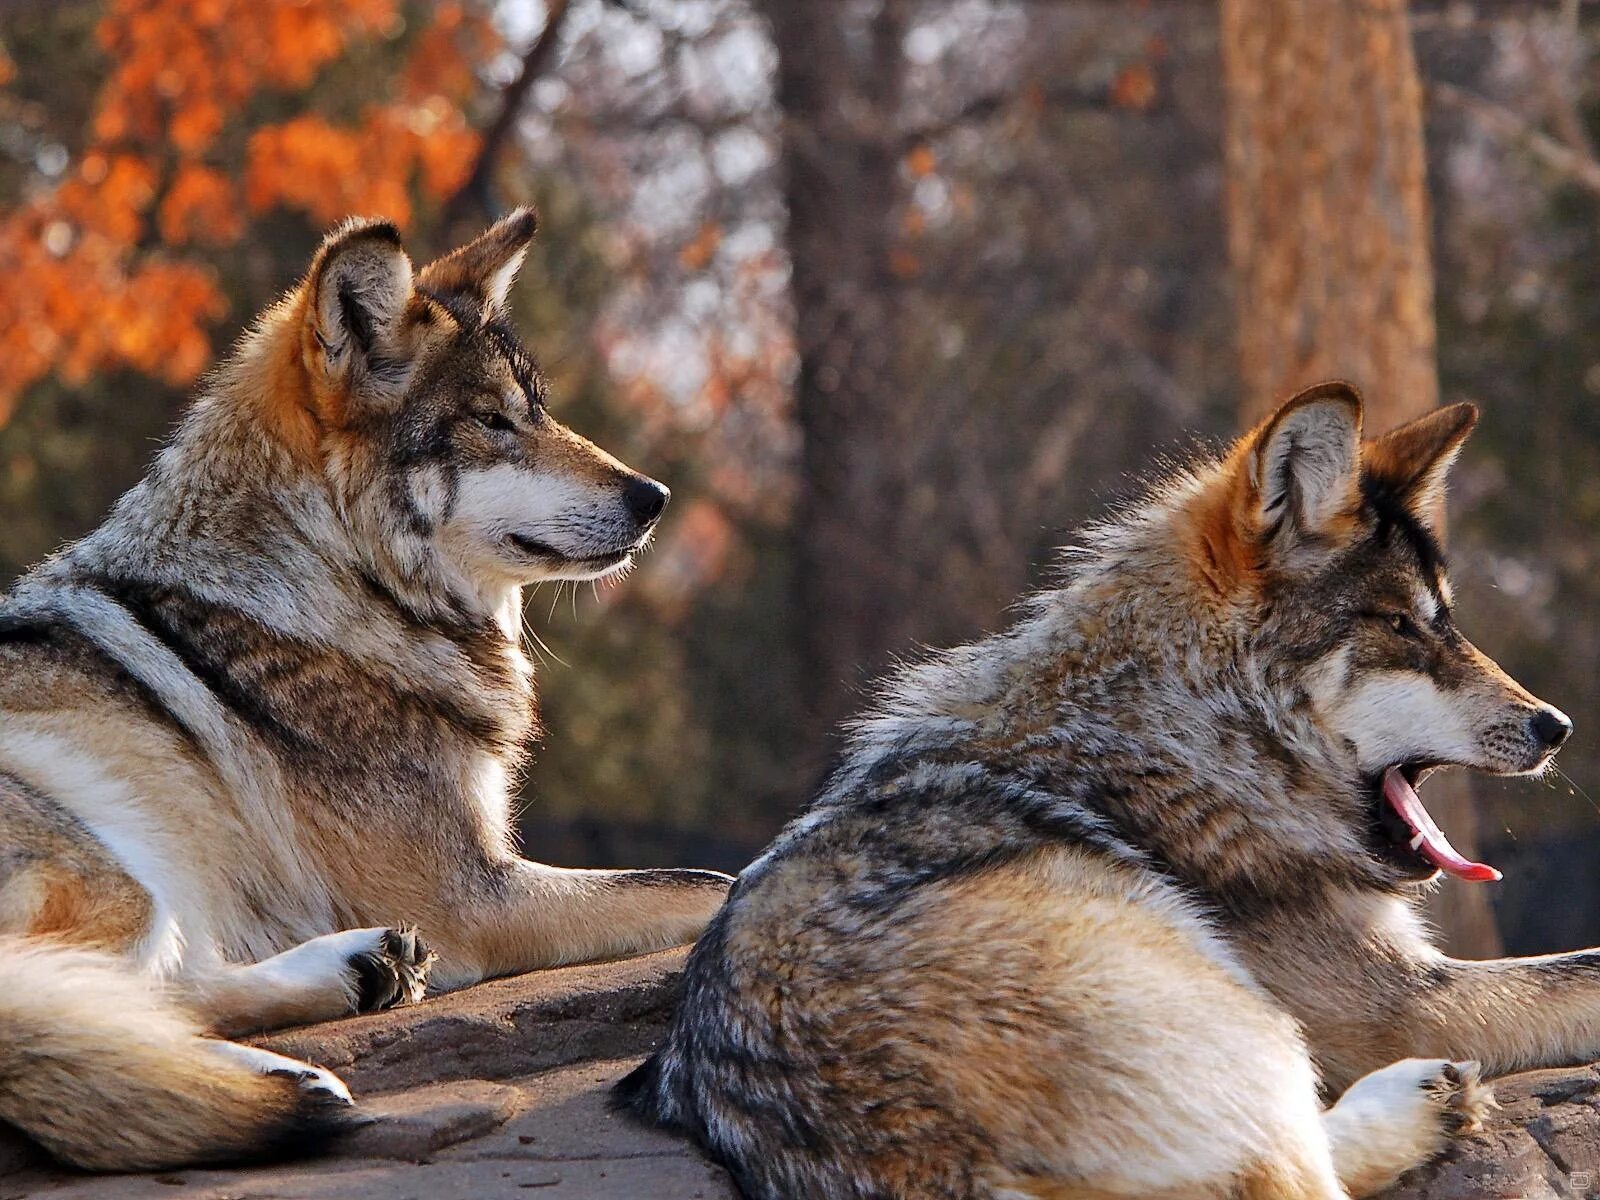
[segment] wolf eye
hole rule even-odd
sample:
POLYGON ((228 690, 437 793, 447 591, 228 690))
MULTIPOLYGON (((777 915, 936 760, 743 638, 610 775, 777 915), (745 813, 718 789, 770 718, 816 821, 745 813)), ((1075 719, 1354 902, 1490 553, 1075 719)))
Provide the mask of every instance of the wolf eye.
POLYGON ((1421 638, 1421 632, 1412 619, 1407 615, 1398 611, 1387 611, 1368 614, 1372 619, 1382 621, 1397 635, 1411 639, 1416 640, 1421 638))
POLYGON ((476 420, 487 429, 497 432, 511 432, 515 430, 514 423, 500 411, 486 411, 473 414, 476 420))

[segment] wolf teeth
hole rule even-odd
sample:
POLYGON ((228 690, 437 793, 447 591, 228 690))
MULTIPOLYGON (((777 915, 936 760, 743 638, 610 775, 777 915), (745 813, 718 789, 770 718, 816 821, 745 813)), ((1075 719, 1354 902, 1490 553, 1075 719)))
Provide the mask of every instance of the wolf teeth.
POLYGON ((1411 850, 1415 851, 1419 849, 1426 837, 1422 832, 1418 832, 1410 841, 1409 845, 1411 850))

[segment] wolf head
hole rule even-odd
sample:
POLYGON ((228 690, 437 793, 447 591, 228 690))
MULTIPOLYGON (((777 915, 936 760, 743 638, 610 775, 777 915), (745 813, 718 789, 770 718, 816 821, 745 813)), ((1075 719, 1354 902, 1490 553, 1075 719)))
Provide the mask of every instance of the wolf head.
POLYGON ((1441 541, 1446 475, 1478 417, 1468 403, 1444 408, 1368 442, 1362 440, 1362 401, 1350 385, 1330 382, 1299 393, 1243 438, 1187 510, 1186 556, 1273 687, 1294 694, 1336 761, 1343 760, 1370 789, 1375 836, 1389 861, 1420 877, 1442 869, 1467 879, 1497 879, 1499 874, 1456 853, 1419 803, 1414 788, 1423 775, 1438 766, 1455 765, 1499 775, 1541 771, 1572 730, 1566 715, 1530 694, 1467 640, 1457 626, 1441 541))
POLYGON ((545 380, 506 322, 505 299, 536 228, 533 213, 520 209, 465 246, 416 271, 393 224, 352 220, 325 239, 301 285, 267 319, 257 340, 274 356, 269 370, 260 373, 258 417, 302 462, 327 480, 352 538, 380 576, 456 590, 494 612, 512 589, 541 580, 591 580, 622 570, 647 542, 670 493, 561 424, 547 411, 545 380))

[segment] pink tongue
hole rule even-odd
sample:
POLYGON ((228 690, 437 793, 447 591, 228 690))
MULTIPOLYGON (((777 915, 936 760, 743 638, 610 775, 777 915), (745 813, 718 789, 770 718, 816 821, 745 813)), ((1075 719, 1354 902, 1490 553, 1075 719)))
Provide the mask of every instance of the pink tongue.
POLYGON ((1500 881, 1502 874, 1493 867, 1468 860, 1454 848, 1426 811, 1412 786, 1397 766, 1387 770, 1383 779, 1383 792, 1386 800, 1421 840, 1412 846, 1438 867, 1456 877, 1470 881, 1500 881))

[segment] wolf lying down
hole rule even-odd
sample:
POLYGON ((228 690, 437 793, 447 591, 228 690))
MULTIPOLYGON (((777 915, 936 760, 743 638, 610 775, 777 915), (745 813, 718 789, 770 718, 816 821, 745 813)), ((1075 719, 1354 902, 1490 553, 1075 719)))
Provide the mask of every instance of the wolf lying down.
POLYGON ((508 790, 536 721, 531 669, 519 646, 523 584, 598 578, 623 570, 648 539, 669 493, 554 421, 535 365, 503 321, 504 300, 535 227, 526 210, 415 274, 393 225, 352 222, 326 240, 301 285, 263 316, 209 383, 153 469, 98 530, 32 572, 0 606, 0 1114, 66 1161, 95 1169, 139 1169, 300 1149, 346 1123, 349 1097, 338 1079, 301 1063, 205 1037, 320 1020, 420 996, 430 968, 437 989, 553 964, 635 953, 691 940, 724 897, 727 879, 707 871, 560 871, 513 852, 508 790), (400 924, 425 930, 431 952, 400 924))
POLYGON ((1479 1076, 1600 1055, 1600 951, 1476 964, 1435 950, 1415 911, 1420 884, 1442 871, 1471 880, 1498 876, 1456 853, 1416 797, 1422 777, 1444 765, 1506 775, 1541 771, 1570 732, 1568 719, 1512 681, 1457 630, 1438 534, 1445 475, 1477 416, 1458 404, 1364 444, 1356 392, 1336 382, 1297 395, 1217 462, 1192 468, 1086 538, 1058 588, 1035 597, 1015 628, 902 672, 861 722, 822 797, 746 870, 690 957, 681 1007, 665 1046, 619 1086, 618 1102, 655 1123, 688 1133, 730 1169, 751 1200, 1130 1197, 1320 1200, 1373 1193, 1435 1154, 1492 1101, 1479 1076))

